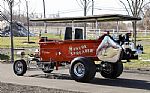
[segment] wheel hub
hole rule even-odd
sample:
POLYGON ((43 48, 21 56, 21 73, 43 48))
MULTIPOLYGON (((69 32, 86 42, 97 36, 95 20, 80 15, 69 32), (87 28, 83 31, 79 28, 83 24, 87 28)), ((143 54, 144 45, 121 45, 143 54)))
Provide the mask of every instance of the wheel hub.
POLYGON ((77 75, 79 77, 83 77, 85 73, 85 68, 83 64, 81 63, 77 63, 76 65, 75 63, 74 70, 75 75, 77 75))
POLYGON ((17 62, 15 66, 15 70, 19 73, 22 73, 23 69, 23 64, 21 62, 17 62))
POLYGON ((105 73, 110 74, 111 73, 113 69, 112 70, 112 65, 109 63, 106 63, 102 64, 102 69, 105 73))

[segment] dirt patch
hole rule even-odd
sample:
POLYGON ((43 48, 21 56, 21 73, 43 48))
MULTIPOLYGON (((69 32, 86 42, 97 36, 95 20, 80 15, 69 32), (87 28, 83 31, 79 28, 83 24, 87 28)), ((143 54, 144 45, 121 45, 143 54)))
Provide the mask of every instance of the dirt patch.
POLYGON ((64 90, 51 88, 47 88, 35 86, 20 85, 8 83, 4 83, 0 82, 0 93, 85 93, 83 92, 70 91, 64 90))

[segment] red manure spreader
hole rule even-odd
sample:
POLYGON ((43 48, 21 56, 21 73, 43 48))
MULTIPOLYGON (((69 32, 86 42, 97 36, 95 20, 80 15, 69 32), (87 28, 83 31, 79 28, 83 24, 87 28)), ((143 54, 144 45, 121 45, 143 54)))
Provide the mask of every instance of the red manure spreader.
MULTIPOLYGON (((65 35, 64 36, 64 40, 49 39, 46 37, 42 37, 39 41, 39 50, 37 54, 31 59, 25 60, 27 59, 22 58, 18 60, 15 61, 13 67, 15 75, 22 76, 26 73, 28 66, 29 63, 30 65, 30 61, 36 61, 37 67, 43 69, 41 70, 45 73, 50 73, 55 69, 57 70, 61 68, 61 66, 68 65, 69 65, 69 70, 71 78, 77 81, 82 82, 88 82, 94 78, 97 71, 98 72, 104 77, 114 79, 118 77, 122 74, 123 70, 123 64, 121 61, 124 55, 124 49, 107 33, 104 34, 100 36, 94 40, 87 40, 83 37, 85 37, 85 32, 83 36, 83 32, 82 29, 77 28, 72 25, 72 27, 66 27, 65 35)), ((96 22, 96 25, 98 22, 109 21, 129 21, 140 20, 140 18, 130 17, 132 16, 120 15, 116 14, 112 15, 106 14, 108 15, 98 15, 82 17, 66 17, 62 18, 42 19, 34 19, 30 21, 36 22, 41 21, 45 22, 58 23, 73 23, 71 24, 82 22, 96 22)))

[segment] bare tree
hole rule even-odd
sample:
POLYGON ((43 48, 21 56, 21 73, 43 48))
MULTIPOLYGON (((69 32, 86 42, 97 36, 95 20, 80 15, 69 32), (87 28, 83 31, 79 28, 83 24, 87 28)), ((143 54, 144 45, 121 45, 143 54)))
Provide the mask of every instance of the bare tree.
POLYGON ((150 6, 146 6, 144 10, 145 10, 145 13, 143 19, 143 25, 146 31, 148 28, 150 31, 150 6))
POLYGON ((89 11, 90 6, 89 6, 91 1, 89 0, 76 0, 79 6, 83 9, 84 9, 84 16, 88 15, 87 14, 88 9, 89 11))
MULTIPOLYGON (((136 17, 140 17, 140 14, 144 12, 143 11, 144 7, 150 3, 150 1, 146 0, 119 0, 122 4, 126 10, 129 16, 130 15, 136 17)), ((133 30, 134 44, 135 48, 136 46, 136 33, 138 32, 136 30, 137 26, 136 28, 137 22, 135 21, 132 22, 133 30)))
MULTIPOLYGON (((84 16, 88 15, 87 14, 87 10, 91 7, 89 5, 91 1, 89 0, 76 0, 79 6, 83 9, 84 9, 84 16)), ((84 23, 84 39, 86 39, 86 23, 84 23)))

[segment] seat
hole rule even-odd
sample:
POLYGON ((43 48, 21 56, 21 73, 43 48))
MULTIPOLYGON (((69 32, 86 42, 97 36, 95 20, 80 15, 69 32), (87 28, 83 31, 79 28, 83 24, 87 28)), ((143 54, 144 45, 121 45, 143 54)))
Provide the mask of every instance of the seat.
POLYGON ((72 40, 72 27, 66 27, 64 40, 72 40))
POLYGON ((76 28, 75 31, 75 39, 83 39, 83 30, 79 28, 76 28))
MULTIPOLYGON (((72 27, 66 27, 64 40, 72 40, 72 27)), ((83 39, 83 30, 79 28, 75 28, 75 39, 83 39)))

